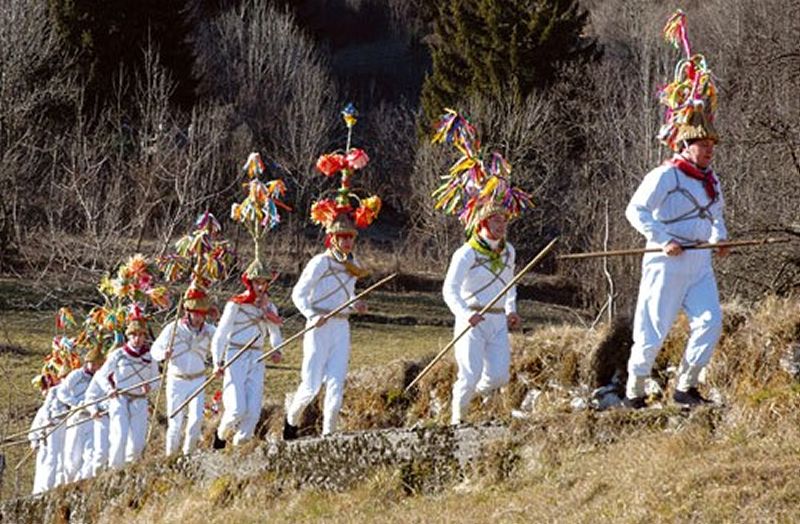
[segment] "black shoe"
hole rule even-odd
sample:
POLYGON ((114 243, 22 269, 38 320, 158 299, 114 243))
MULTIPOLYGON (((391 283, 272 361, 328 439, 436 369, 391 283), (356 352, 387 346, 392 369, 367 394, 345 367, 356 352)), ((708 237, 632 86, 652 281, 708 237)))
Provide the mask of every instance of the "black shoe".
POLYGON ((214 431, 214 440, 212 445, 213 449, 224 449, 226 446, 227 442, 219 437, 217 431, 214 431))
POLYGON ((637 410, 646 408, 646 398, 642 396, 640 397, 632 397, 634 398, 625 397, 622 402, 623 406, 627 408, 637 410))
POLYGON ((673 396, 673 401, 683 407, 689 407, 689 408, 712 403, 709 400, 702 397, 697 388, 693 387, 685 391, 675 390, 673 396))
POLYGON ((298 435, 298 427, 293 425, 289 424, 288 419, 284 419, 283 436, 283 441, 289 441, 297 439, 298 435))

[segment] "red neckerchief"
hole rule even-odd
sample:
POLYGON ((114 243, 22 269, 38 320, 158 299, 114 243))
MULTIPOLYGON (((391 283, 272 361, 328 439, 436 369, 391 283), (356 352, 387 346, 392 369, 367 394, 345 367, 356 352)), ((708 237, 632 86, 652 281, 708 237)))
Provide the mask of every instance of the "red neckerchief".
POLYGON ((257 294, 254 288, 252 281, 243 272, 241 279, 246 288, 246 291, 232 297, 230 300, 238 304, 253 304, 257 298, 257 294))
POLYGON ((718 193, 716 187, 717 181, 711 169, 702 170, 692 163, 681 157, 677 156, 667 161, 668 163, 678 168, 689 177, 702 181, 705 190, 707 194, 712 201, 716 199, 718 193))
POLYGON ((144 355, 149 352, 149 348, 146 344, 141 347, 138 351, 133 349, 126 343, 121 347, 127 354, 135 358, 140 358, 144 355))
POLYGON ((95 372, 94 371, 90 371, 85 365, 83 369, 84 373, 85 373, 90 376, 93 376, 95 372))

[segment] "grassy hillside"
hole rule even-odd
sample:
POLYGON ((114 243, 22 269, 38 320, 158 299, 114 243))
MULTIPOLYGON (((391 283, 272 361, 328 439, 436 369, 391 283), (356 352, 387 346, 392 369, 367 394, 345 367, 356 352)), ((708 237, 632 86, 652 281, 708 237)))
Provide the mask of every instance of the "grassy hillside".
MULTIPOLYGON (((105 522, 234 522, 296 521, 357 522, 594 522, 601 520, 625 522, 789 522, 799 519, 800 482, 795 474, 800 464, 800 386, 779 364, 800 340, 800 306, 795 299, 766 298, 755 305, 727 304, 724 334, 707 377, 706 389, 715 389, 723 405, 683 414, 664 399, 661 407, 634 413, 622 410, 599 413, 569 408, 571 399, 586 396, 591 351, 605 335, 603 327, 593 331, 538 303, 522 302, 527 318, 550 318, 548 322, 531 323, 513 340, 512 383, 487 403, 475 402, 470 422, 500 421, 509 424, 513 436, 463 475, 433 489, 409 484, 407 474, 390 467, 379 469, 343 491, 331 492, 300 486, 289 487, 268 476, 232 485, 221 481, 205 487, 186 482, 146 487, 145 503, 133 508, 113 502, 99 520, 105 522), (533 414, 523 421, 509 416, 532 387, 543 391, 533 414)), ((353 356, 342 418, 343 430, 446 423, 453 363, 440 366, 422 381, 420 392, 407 398, 399 394, 410 373, 451 336, 449 327, 355 323, 353 356)), ((38 401, 26 383, 49 336, 49 313, 5 311, 2 318, 2 337, 13 344, 11 350, 4 349, 0 363, 11 380, 2 382, 2 399, 16 399, 3 410, 11 429, 27 424, 38 401)), ((272 438, 279 425, 284 394, 297 384, 297 371, 292 369, 268 370, 263 438, 272 438)), ((687 335, 683 319, 669 338, 657 366, 658 376, 670 377, 669 367, 677 362, 687 335)), ((417 297, 409 302, 426 304, 426 315, 448 316, 434 295, 417 297)), ((388 315, 392 297, 386 294, 373 301, 373 310, 388 315)), ((291 368, 299 364, 299 349, 289 350, 282 367, 291 368)), ((308 434, 315 434, 318 417, 312 408, 306 421, 308 434)), ((164 432, 160 428, 152 444, 160 450, 164 432)), ((11 493, 7 472, 4 497, 11 493)), ((12 466, 21 450, 9 454, 12 466)), ((300 326, 290 321, 286 333, 300 326)))

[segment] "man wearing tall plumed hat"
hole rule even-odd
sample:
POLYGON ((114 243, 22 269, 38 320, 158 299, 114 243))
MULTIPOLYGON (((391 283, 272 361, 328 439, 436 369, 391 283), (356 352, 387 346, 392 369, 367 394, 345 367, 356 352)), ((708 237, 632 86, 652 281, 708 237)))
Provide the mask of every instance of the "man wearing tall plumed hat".
POLYGON ((313 257, 307 264, 292 291, 293 303, 305 318, 307 327, 315 326, 304 335, 301 383, 287 406, 287 415, 284 425, 284 439, 296 439, 301 416, 306 406, 315 398, 324 383, 326 389, 323 408, 323 436, 336 430, 339 412, 341 408, 350 350, 350 329, 348 317, 353 311, 363 313, 367 306, 361 301, 329 319, 327 314, 353 298, 356 280, 366 274, 353 253, 359 229, 367 228, 379 213, 381 203, 379 197, 358 198, 350 187, 353 174, 367 165, 368 157, 363 150, 350 147, 351 132, 356 120, 355 110, 350 104, 342 113, 348 129, 348 140, 346 150, 321 156, 317 163, 317 169, 330 178, 341 173, 341 183, 335 198, 320 199, 313 204, 311 210, 312 221, 325 228, 325 251, 313 257))
MULTIPOLYGON (((64 453, 64 479, 67 483, 92 477, 93 433, 93 425, 88 422, 82 422, 91 415, 85 410, 74 412, 66 423, 64 453)), ((96 348, 86 353, 83 366, 70 372, 57 389, 56 395, 60 401, 70 409, 74 408, 84 403, 86 392, 96 372, 102 365, 104 358, 100 350, 96 348)))
MULTIPOLYGON (((256 336, 256 342, 239 358, 224 369, 222 397, 223 413, 215 435, 214 448, 222 448, 228 440, 235 446, 253 438, 260 417, 266 364, 259 358, 268 342, 273 348, 282 342, 281 328, 282 320, 275 305, 270 300, 269 289, 273 276, 263 263, 260 243, 266 233, 280 223, 278 208, 289 209, 280 199, 285 192, 285 187, 280 178, 263 183, 258 177, 266 172, 268 167, 258 153, 252 153, 243 167, 250 179, 246 186, 249 194, 244 201, 232 205, 232 218, 246 227, 254 240, 254 259, 248 266, 241 278, 246 290, 227 301, 211 343, 212 356, 217 375, 221 373, 225 363, 246 346, 249 340, 256 336)), ((281 360, 280 352, 272 356, 273 363, 281 360)))
POLYGON ((32 448, 36 450, 35 472, 32 493, 37 494, 51 489, 57 485, 57 477, 60 466, 60 451, 63 447, 63 432, 56 431, 51 434, 48 426, 54 426, 58 424, 57 411, 54 407, 56 396, 57 377, 49 372, 44 371, 34 379, 33 384, 38 387, 42 394, 43 402, 35 414, 28 437, 32 448))
MULTIPOLYGON (((648 248, 661 248, 660 252, 644 254, 642 274, 635 315, 633 333, 634 340, 629 361, 625 405, 636 409, 646 407, 645 384, 662 344, 679 312, 683 310, 688 317, 691 334, 679 366, 673 399, 678 405, 690 407, 706 403, 698 389, 701 372, 709 362, 721 333, 722 313, 709 250, 687 250, 683 247, 701 243, 714 243, 728 239, 723 214, 723 200, 719 179, 710 166, 718 136, 713 124, 716 95, 712 76, 702 55, 691 53, 686 31, 685 15, 679 10, 669 21, 665 29, 665 38, 686 53, 675 69, 675 79, 660 92, 661 101, 666 107, 666 121, 658 137, 675 153, 672 158, 646 175, 627 206, 626 215, 629 221, 646 239, 648 248)), ((718 255, 726 255, 726 249, 716 249, 718 255)))
MULTIPOLYGON (((201 386, 205 378, 206 358, 210 356, 211 342, 215 329, 207 320, 211 305, 205 290, 201 287, 199 282, 195 282, 184 294, 183 305, 184 317, 166 324, 151 348, 152 357, 158 361, 168 361, 166 385, 167 413, 172 413, 175 407, 181 404, 196 390, 201 386)), ((166 437, 166 454, 171 455, 181 450, 185 455, 193 451, 200 436, 204 402, 204 396, 202 392, 191 401, 186 410, 182 410, 169 419, 166 437), (181 439, 184 423, 186 424, 182 448, 181 439)))
POLYGON ((159 376, 158 366, 150 353, 150 347, 147 341, 147 320, 141 306, 135 303, 129 307, 126 322, 126 333, 127 341, 120 347, 110 352, 105 362, 96 374, 104 392, 110 396, 108 403, 109 429, 109 467, 113 469, 121 468, 125 463, 137 460, 141 457, 146 441, 148 414, 148 393, 159 386, 157 382, 140 386, 133 390, 120 393, 119 391, 159 376))
POLYGON ((34 479, 33 493, 40 493, 51 489, 65 482, 64 471, 64 455, 65 425, 62 420, 69 408, 58 399, 58 391, 64 378, 75 368, 80 366, 80 359, 74 351, 74 341, 64 336, 57 336, 53 339, 51 352, 46 358, 40 374, 33 379, 33 384, 39 388, 44 397, 44 402, 35 415, 32 427, 38 429, 27 434, 32 446, 37 449, 36 469, 34 479))
POLYGON ((468 325, 472 328, 455 344, 455 356, 458 368, 457 380, 453 383, 451 424, 461 423, 475 394, 486 395, 507 383, 509 379, 510 357, 509 329, 520 327, 522 321, 516 311, 516 288, 512 287, 498 302, 483 315, 479 313, 514 277, 515 249, 506 239, 507 224, 531 204, 530 196, 510 184, 511 165, 497 152, 483 158, 476 130, 467 119, 449 109, 438 124, 434 141, 451 143, 462 155, 451 169, 449 179, 433 193, 437 199, 436 208, 457 215, 464 226, 467 240, 452 256, 443 285, 444 300, 455 317, 455 334, 462 332, 468 325))

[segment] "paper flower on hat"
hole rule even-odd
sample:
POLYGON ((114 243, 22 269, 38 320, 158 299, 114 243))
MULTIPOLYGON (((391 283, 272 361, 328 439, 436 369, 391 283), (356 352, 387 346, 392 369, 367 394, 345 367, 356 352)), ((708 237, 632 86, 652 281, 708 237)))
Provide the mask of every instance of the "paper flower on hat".
POLYGON ((63 307, 58 310, 56 317, 56 328, 62 330, 73 327, 77 326, 72 310, 68 307, 63 307))
POLYGON ((266 164, 259 153, 254 152, 250 154, 243 167, 250 180, 244 186, 248 195, 242 202, 233 204, 231 210, 231 218, 244 225, 250 234, 254 242, 256 260, 260 260, 260 254, 259 243, 266 233, 278 225, 281 219, 279 209, 286 211, 291 211, 290 207, 281 201, 286 191, 285 185, 281 179, 276 179, 264 182, 259 179, 267 170, 267 166, 277 170, 282 168, 275 163, 266 164))
POLYGON ((434 143, 446 143, 452 145, 461 155, 450 168, 448 174, 442 177, 444 183, 431 194, 435 200, 434 208, 447 214, 457 216, 464 226, 469 236, 489 211, 503 210, 509 219, 517 218, 525 209, 533 206, 532 197, 524 191, 512 185, 510 181, 512 166, 500 153, 492 152, 487 159, 483 158, 476 128, 463 116, 451 109, 446 109, 444 114, 437 124, 432 141, 434 143))
POLYGON ((658 94, 660 103, 665 106, 664 123, 658 133, 659 140, 675 151, 680 149, 679 141, 688 137, 682 135, 682 130, 686 130, 688 126, 702 127, 699 133, 688 138, 697 138, 705 136, 716 139, 716 133, 713 129, 714 114, 717 108, 717 94, 712 74, 703 55, 692 53, 688 37, 686 16, 683 11, 677 10, 668 20, 663 30, 665 40, 684 53, 684 57, 676 64, 672 82, 661 88, 658 94))
POLYGON ((158 284, 157 273, 157 267, 141 254, 134 254, 124 264, 120 266, 114 279, 107 275, 102 278, 98 288, 100 292, 116 301, 136 301, 143 302, 148 301, 160 309, 169 307, 170 300, 167 288, 163 285, 158 284))
POLYGON ((367 228, 377 217, 381 207, 381 199, 375 195, 363 199, 357 196, 351 189, 353 175, 366 167, 369 161, 369 157, 363 149, 351 148, 352 129, 357 122, 357 112, 353 104, 348 104, 341 113, 348 130, 347 142, 344 152, 338 151, 321 155, 316 162, 316 169, 327 177, 332 177, 337 174, 341 174, 341 181, 335 198, 320 198, 312 204, 310 215, 312 222, 323 227, 329 232, 334 224, 345 218, 353 222, 358 229, 367 228))

